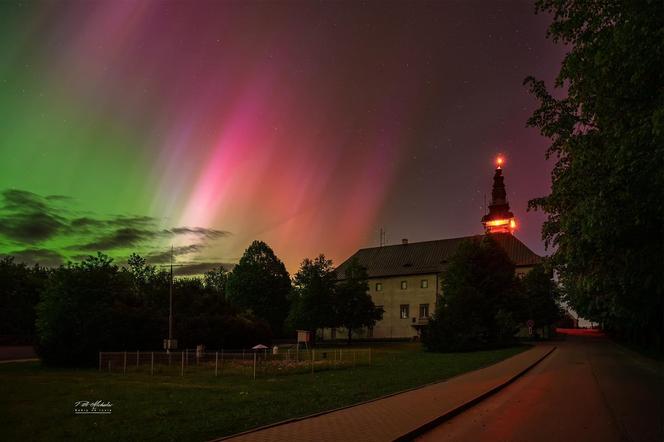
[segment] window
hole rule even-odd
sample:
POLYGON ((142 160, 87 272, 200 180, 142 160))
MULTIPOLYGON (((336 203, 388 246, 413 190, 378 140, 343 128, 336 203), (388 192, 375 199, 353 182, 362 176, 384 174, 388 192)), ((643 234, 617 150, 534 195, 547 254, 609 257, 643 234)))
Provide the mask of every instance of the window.
POLYGON ((403 290, 407 289, 407 281, 401 281, 401 289, 403 290))
POLYGON ((429 304, 420 304, 419 309, 419 317, 422 318, 427 318, 429 315, 429 304))
POLYGON ((407 319, 409 316, 409 305, 400 305, 400 318, 403 319, 407 319))
POLYGON ((421 288, 428 288, 428 280, 424 279, 422 280, 421 281, 421 288))
POLYGON ((382 291, 383 289, 383 287, 382 283, 376 283, 375 286, 375 291, 382 291))

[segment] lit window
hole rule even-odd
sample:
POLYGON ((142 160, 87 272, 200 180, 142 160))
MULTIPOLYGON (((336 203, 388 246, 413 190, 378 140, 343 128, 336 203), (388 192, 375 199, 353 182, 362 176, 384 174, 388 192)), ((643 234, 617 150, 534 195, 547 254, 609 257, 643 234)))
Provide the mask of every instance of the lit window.
POLYGON ((421 280, 421 288, 428 288, 428 280, 424 279, 425 280, 421 280))
POLYGON ((401 281, 401 289, 403 290, 407 289, 407 281, 401 281))
POLYGON ((422 318, 427 318, 429 315, 429 304, 420 304, 419 309, 419 317, 422 318))
POLYGON ((376 283, 375 286, 375 291, 382 291, 383 289, 383 287, 382 283, 376 283))
POLYGON ((409 316, 409 305, 400 305, 400 318, 403 319, 407 319, 409 316))

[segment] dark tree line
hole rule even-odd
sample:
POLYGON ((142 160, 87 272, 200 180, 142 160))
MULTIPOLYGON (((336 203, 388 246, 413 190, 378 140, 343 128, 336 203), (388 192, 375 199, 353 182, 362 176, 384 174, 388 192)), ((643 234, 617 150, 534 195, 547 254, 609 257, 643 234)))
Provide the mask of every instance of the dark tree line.
MULTIPOLYGON (((0 336, 13 342, 34 343, 44 362, 65 365, 95 363, 98 351, 159 350, 168 332, 170 274, 146 263, 145 259, 135 254, 130 256, 125 266, 118 266, 107 256, 99 254, 77 263, 69 263, 54 269, 28 267, 8 257, 0 261, 0 303, 0 336)), ((220 267, 200 277, 173 278, 174 336, 180 348, 191 348, 199 343, 211 348, 246 348, 259 343, 268 344, 273 337, 292 337, 293 330, 284 328, 287 317, 296 318, 298 327, 313 330, 329 324, 346 326, 350 330, 373 324, 379 316, 367 293, 366 272, 354 265, 348 279, 338 282, 329 262, 322 256, 314 261, 305 260, 303 267, 294 279, 294 287, 285 267, 267 244, 254 240, 230 274, 220 267)))
POLYGON ((664 6, 663 1, 630 1, 590 2, 578 0, 539 0, 536 9, 552 14, 553 18, 548 34, 554 41, 566 44, 569 49, 554 86, 567 88, 566 97, 557 100, 540 80, 528 77, 526 83, 541 105, 527 122, 552 141, 546 155, 556 159, 550 195, 530 201, 530 207, 545 211, 549 216, 543 228, 543 237, 554 249, 552 261, 561 278, 567 301, 581 316, 601 324, 604 329, 620 337, 664 351, 664 279, 661 274, 664 261, 664 42, 662 37, 664 6))
POLYGON ((432 351, 467 351, 500 347, 515 344, 515 335, 527 320, 533 320, 536 328, 551 327, 562 316, 557 288, 549 273, 540 265, 536 266, 521 280, 515 276, 515 267, 503 249, 489 235, 480 240, 469 240, 460 245, 442 277, 442 295, 437 304, 435 315, 423 332, 422 338, 425 348, 432 351))
POLYGON ((48 271, 38 266, 30 267, 22 263, 16 263, 12 257, 6 257, 0 260, 0 307, 0 344, 29 344, 33 342, 35 337, 35 322, 36 316, 35 307, 39 300, 39 294, 43 289, 48 277, 48 271))
MULTIPOLYGON (((98 351, 147 350, 161 350, 163 338, 168 337, 168 326, 170 273, 148 265, 137 255, 131 256, 126 267, 118 267, 106 255, 98 254, 78 263, 71 263, 49 271, 36 308, 36 349, 45 362, 63 365, 94 363, 98 351)), ((246 347, 271 338, 269 326, 266 322, 233 306, 225 298, 225 286, 216 284, 226 276, 224 269, 217 269, 200 278, 178 278, 173 281, 174 332, 181 348, 190 348, 201 343, 211 348, 246 347)))

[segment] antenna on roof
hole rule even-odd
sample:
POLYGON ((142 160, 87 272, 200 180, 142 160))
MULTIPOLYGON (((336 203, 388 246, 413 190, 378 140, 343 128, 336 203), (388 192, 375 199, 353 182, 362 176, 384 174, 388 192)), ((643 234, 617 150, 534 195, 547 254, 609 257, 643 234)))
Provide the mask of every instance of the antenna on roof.
POLYGON ((381 248, 382 247, 386 244, 386 233, 384 229, 384 228, 381 227, 380 230, 380 238, 379 242, 381 248))

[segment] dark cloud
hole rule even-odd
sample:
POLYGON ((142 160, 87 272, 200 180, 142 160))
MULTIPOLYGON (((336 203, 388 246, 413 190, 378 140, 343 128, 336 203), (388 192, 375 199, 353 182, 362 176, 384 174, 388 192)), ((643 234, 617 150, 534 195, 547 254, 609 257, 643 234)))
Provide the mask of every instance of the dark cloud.
POLYGON ((123 227, 111 232, 83 245, 70 246, 69 250, 96 251, 103 251, 134 246, 151 239, 158 235, 158 232, 141 229, 137 229, 132 227, 123 227))
MULTIPOLYGON (((175 248, 172 255, 176 256, 199 252, 210 242, 230 235, 230 232, 210 228, 182 226, 163 229, 159 219, 149 216, 125 215, 98 216, 88 213, 75 213, 70 209, 62 208, 72 199, 62 195, 51 195, 43 196, 27 191, 16 189, 6 189, 0 193, 0 244, 4 244, 0 251, 16 248, 17 244, 22 244, 26 250, 17 251, 15 256, 26 262, 34 262, 39 257, 50 264, 59 265, 63 260, 63 255, 58 251, 87 252, 111 252, 117 250, 132 248, 138 252, 155 249, 153 242, 174 237, 190 235, 196 237, 196 243, 175 248), (53 250, 47 250, 36 245, 55 238, 63 244, 78 243, 53 250)), ((170 250, 149 253, 146 259, 152 263, 165 263, 170 261, 170 250)), ((76 255, 80 258, 84 258, 88 255, 76 255)))
POLYGON ((46 267, 56 267, 63 264, 64 260, 63 256, 56 252, 51 250, 35 248, 20 250, 0 256, 13 256, 16 261, 31 265, 36 264, 46 267))
POLYGON ((175 258, 179 256, 198 252, 207 246, 203 244, 191 244, 186 246, 174 247, 171 252, 170 248, 166 250, 162 251, 156 252, 151 253, 146 256, 146 261, 150 264, 156 264, 169 263, 171 259, 171 255, 175 258))
POLYGON ((173 268, 173 274, 177 276, 189 276, 200 275, 212 270, 222 267, 228 271, 232 270, 235 265, 231 263, 207 262, 202 262, 200 263, 178 264, 178 266, 173 268))
POLYGON ((113 226, 119 226, 123 227, 132 226, 152 226, 156 223, 157 219, 149 216, 117 216, 106 221, 105 221, 108 225, 113 226))
POLYGON ((13 211, 22 211, 26 210, 45 211, 49 208, 45 198, 31 192, 17 189, 7 189, 2 192, 3 209, 13 211))
POLYGON ((9 189, 2 192, 2 204, 0 208, 0 234, 15 242, 34 244, 44 241, 58 234, 66 225, 66 221, 59 212, 58 208, 50 205, 46 199, 30 192, 14 189, 9 189))
POLYGON ((192 234, 209 239, 218 239, 224 237, 230 236, 232 234, 227 231, 198 227, 189 227, 185 226, 181 227, 175 227, 164 231, 175 235, 179 235, 192 234))

